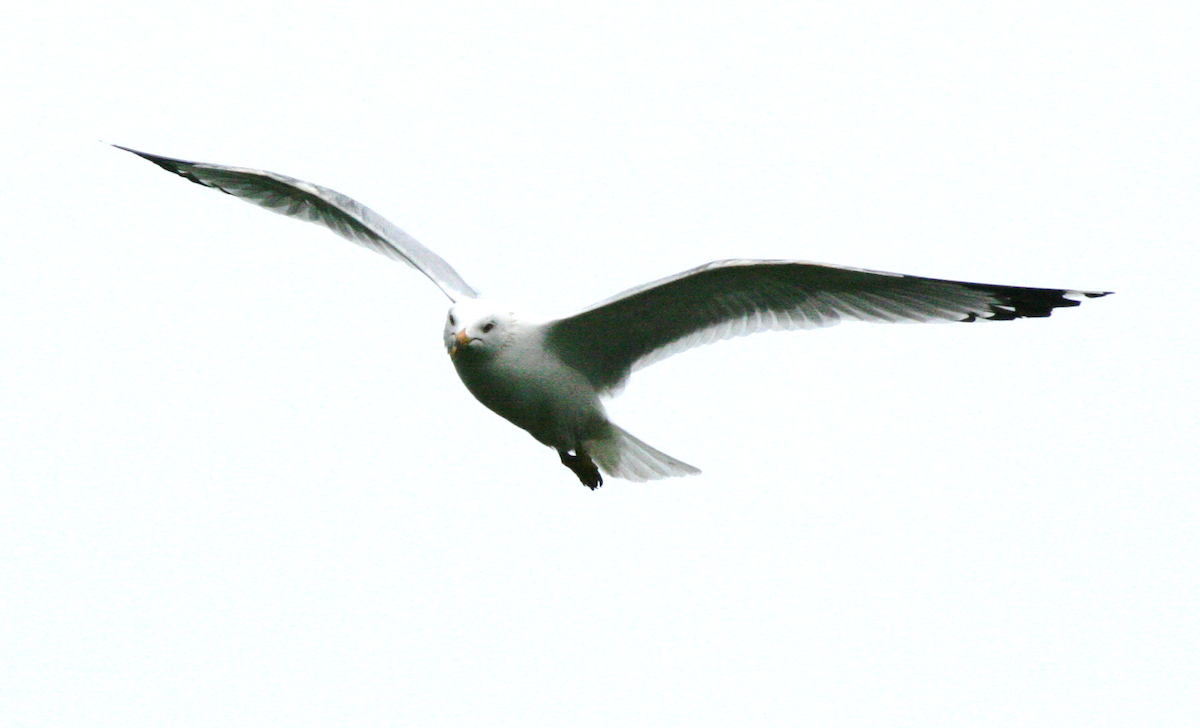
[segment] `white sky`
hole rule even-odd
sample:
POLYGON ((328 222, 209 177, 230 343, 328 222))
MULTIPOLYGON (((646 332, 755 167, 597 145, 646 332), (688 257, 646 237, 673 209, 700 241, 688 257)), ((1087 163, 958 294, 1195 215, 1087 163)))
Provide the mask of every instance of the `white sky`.
POLYGON ((276 3, 27 3, 5 10, 0 287, 0 724, 15 726, 1194 726, 1200 672, 1196 310, 1200 6, 1190 2, 804 3, 276 3), (722 257, 796 258, 981 282, 1118 291, 1044 320, 964 326, 843 326, 812 332, 762 335, 692 351, 640 372, 610 409, 614 420, 651 444, 704 469, 702 477, 585 490, 550 451, 476 403, 458 382, 439 339, 447 301, 418 273, 332 236, 175 178, 99 139, 187 159, 265 168, 332 187, 365 202, 444 256, 478 289, 566 312, 639 283, 722 257))

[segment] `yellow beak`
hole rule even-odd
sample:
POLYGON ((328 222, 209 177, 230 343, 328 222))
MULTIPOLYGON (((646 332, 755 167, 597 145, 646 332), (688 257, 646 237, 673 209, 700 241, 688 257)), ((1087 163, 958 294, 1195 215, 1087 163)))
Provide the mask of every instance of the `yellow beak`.
POLYGON ((473 339, 466 334, 466 330, 464 329, 458 332, 455 337, 455 343, 450 349, 449 353, 452 358, 456 356, 460 348, 466 348, 473 339))

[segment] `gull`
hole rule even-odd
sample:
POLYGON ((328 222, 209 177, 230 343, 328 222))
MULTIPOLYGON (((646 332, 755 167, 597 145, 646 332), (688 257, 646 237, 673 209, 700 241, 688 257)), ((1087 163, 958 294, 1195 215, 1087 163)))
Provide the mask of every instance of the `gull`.
POLYGON ((280 214, 319 224, 351 241, 413 267, 429 278, 451 301, 443 333, 445 346, 462 383, 479 402, 553 449, 582 484, 593 490, 603 484, 602 474, 637 482, 700 473, 698 469, 646 444, 609 420, 601 398, 617 395, 632 372, 692 347, 763 331, 820 328, 848 320, 883 323, 1000 321, 1049 316, 1054 308, 1078 306, 1083 299, 1105 296, 1111 292, 1018 287, 943 280, 803 261, 734 259, 716 261, 624 291, 568 317, 546 321, 528 320, 502 304, 484 299, 441 257, 364 205, 331 189, 268 171, 186 161, 116 146, 195 183, 215 189, 280 214))

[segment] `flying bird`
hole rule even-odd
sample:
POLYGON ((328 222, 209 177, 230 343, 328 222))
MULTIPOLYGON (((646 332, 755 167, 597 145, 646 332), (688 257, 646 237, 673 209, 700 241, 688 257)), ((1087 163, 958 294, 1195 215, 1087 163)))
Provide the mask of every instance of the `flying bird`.
POLYGON ((451 360, 464 385, 481 403, 556 451, 563 463, 592 491, 602 484, 602 474, 635 482, 700 473, 698 469, 644 443, 608 419, 601 397, 615 395, 633 371, 692 347, 767 330, 819 328, 847 320, 887 323, 1000 321, 1049 316, 1054 308, 1077 306, 1085 298, 1105 297, 1109 292, 1016 287, 943 280, 793 260, 719 260, 627 290, 568 317, 546 321, 528 320, 504 305, 482 298, 445 260, 366 206, 333 190, 268 171, 184 161, 117 146, 195 183, 213 188, 275 212, 322 225, 342 237, 420 270, 452 301, 442 335, 451 360))

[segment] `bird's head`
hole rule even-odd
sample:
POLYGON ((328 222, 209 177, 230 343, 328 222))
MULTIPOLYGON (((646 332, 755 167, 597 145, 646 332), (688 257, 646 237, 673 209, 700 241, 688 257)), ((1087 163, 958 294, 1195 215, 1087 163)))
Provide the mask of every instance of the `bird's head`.
POLYGON ((505 308, 475 299, 467 299, 456 304, 448 311, 444 331, 444 342, 451 357, 456 360, 465 356, 473 357, 495 354, 510 337, 514 320, 513 314, 505 308))

